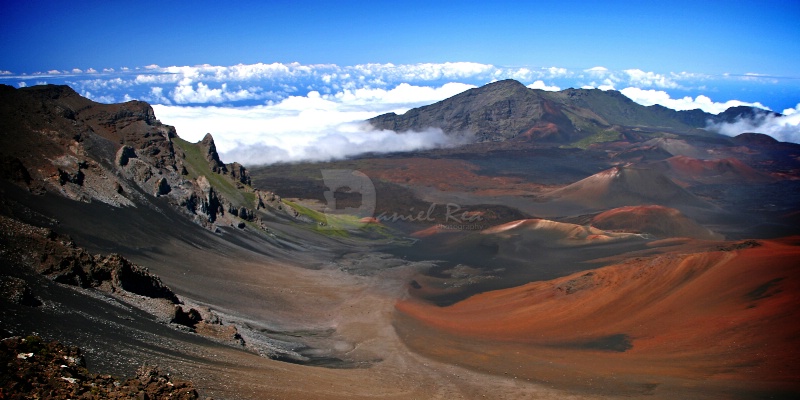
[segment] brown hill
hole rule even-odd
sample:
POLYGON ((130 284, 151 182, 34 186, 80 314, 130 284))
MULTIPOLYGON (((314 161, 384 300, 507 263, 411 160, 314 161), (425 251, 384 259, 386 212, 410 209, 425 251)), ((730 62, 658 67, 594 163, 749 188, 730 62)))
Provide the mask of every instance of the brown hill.
POLYGON ((594 227, 565 223, 542 219, 526 219, 511 222, 489 228, 480 233, 484 235, 490 235, 506 239, 515 239, 515 246, 525 245, 529 247, 533 245, 549 247, 556 246, 577 246, 595 243, 640 238, 637 234, 604 231, 594 227))
POLYGON ((682 182, 691 183, 724 184, 738 184, 769 183, 777 180, 771 176, 756 170, 736 158, 730 158, 711 160, 704 160, 683 156, 676 156, 663 161, 667 174, 682 182))
POLYGON ((686 191, 662 173, 652 168, 629 166, 622 166, 609 169, 596 174, 562 188, 551 191, 543 196, 544 200, 565 202, 581 206, 587 210, 605 210, 616 207, 655 204, 676 208, 691 207, 710 208, 708 204, 686 191))
POLYGON ((685 237, 706 240, 722 240, 724 237, 698 224, 675 209, 656 205, 634 206, 622 207, 606 211, 592 218, 592 226, 604 230, 629 232, 650 234, 658 238, 685 237))

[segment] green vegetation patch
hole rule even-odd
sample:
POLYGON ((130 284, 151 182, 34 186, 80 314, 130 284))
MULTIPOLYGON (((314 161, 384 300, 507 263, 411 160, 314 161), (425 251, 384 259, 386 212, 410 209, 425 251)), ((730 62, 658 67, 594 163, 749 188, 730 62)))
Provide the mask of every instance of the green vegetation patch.
POLYGON ((614 130, 604 130, 584 138, 567 146, 568 147, 574 147, 579 148, 584 150, 588 148, 591 144, 597 143, 608 142, 619 140, 620 133, 614 130))
POLYGON ((232 203, 235 207, 243 207, 252 208, 255 201, 255 194, 238 189, 234 183, 227 177, 212 171, 204 154, 201 147, 197 144, 191 143, 180 138, 174 138, 173 141, 185 154, 185 163, 190 179, 196 179, 200 176, 205 176, 213 188, 232 203))
POLYGON ((283 203, 295 210, 299 215, 304 216, 314 222, 312 229, 316 232, 327 236, 347 238, 354 234, 358 236, 365 236, 371 238, 383 238, 390 239, 395 237, 390 230, 383 225, 363 222, 358 216, 342 214, 327 214, 313 210, 296 203, 284 199, 283 203))

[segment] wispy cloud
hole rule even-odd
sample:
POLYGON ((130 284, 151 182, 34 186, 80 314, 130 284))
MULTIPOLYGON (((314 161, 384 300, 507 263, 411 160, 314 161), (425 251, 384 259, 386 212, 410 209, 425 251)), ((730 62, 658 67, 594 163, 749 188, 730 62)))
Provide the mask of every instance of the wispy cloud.
POLYGON ((346 158, 368 153, 380 153, 401 152, 454 146, 468 142, 468 138, 445 135, 440 129, 433 128, 420 132, 373 131, 363 124, 343 124, 317 134, 309 135, 300 143, 275 143, 261 142, 250 145, 242 145, 222 154, 222 158, 234 160, 249 166, 301 161, 326 161, 346 158))

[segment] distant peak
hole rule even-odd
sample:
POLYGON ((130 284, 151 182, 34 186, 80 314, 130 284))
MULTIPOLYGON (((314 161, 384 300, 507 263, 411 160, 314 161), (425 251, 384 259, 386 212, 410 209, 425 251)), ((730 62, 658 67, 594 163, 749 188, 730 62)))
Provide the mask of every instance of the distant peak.
POLYGON ((501 89, 499 90, 510 89, 528 89, 525 85, 518 81, 513 79, 506 79, 490 83, 478 89, 490 90, 494 90, 501 89))
POLYGON ((503 79, 505 80, 501 80, 487 84, 486 86, 520 86, 525 87, 525 85, 518 81, 513 79, 503 79))

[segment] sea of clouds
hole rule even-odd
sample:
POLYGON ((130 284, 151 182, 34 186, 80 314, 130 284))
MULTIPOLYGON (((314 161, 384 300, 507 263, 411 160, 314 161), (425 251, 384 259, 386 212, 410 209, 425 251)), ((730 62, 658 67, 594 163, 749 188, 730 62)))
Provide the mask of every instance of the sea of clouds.
MULTIPOLYGON (((68 84, 81 94, 99 102, 120 102, 135 99, 150 102, 161 122, 175 126, 180 136, 191 141, 198 141, 207 133, 212 133, 224 160, 235 160, 247 165, 340 159, 366 153, 382 153, 454 146, 464 143, 470 138, 448 136, 437 130, 406 132, 377 131, 364 124, 364 120, 388 112, 402 113, 412 108, 432 103, 496 80, 515 79, 534 89, 556 91, 569 87, 617 90, 637 103, 647 106, 657 104, 677 110, 699 109, 714 114, 739 105, 770 109, 763 102, 732 99, 738 92, 727 91, 728 99, 722 97, 726 87, 744 88, 751 93, 760 88, 790 90, 797 82, 783 79, 752 74, 736 76, 712 76, 685 72, 664 74, 633 69, 614 71, 600 66, 586 69, 506 67, 467 62, 450 63, 338 65, 328 64, 305 65, 296 63, 257 64, 226 66, 157 66, 40 72, 25 74, 0 71, 0 82, 20 87, 47 83, 68 84)), ((766 133, 782 141, 800 142, 800 107, 782 109, 781 117, 766 113, 755 118, 708 126, 708 129, 728 135, 750 132, 766 133)))

